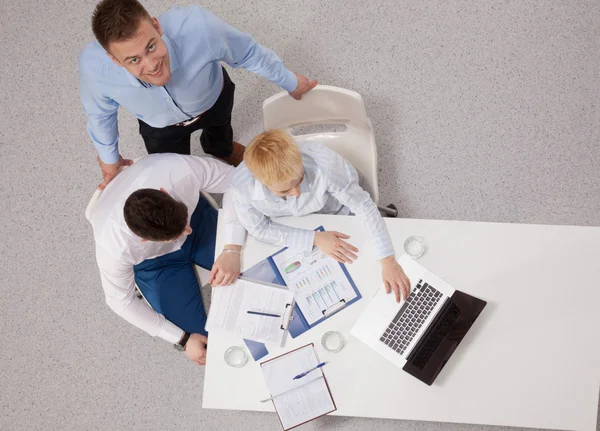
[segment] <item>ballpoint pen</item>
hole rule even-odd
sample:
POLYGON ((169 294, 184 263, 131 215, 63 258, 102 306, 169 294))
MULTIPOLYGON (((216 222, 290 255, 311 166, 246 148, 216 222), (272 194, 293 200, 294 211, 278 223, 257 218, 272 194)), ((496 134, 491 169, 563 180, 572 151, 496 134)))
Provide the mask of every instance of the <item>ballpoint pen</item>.
POLYGON ((294 380, 299 379, 306 376, 308 374, 313 371, 322 367, 328 363, 326 362, 322 362, 313 368, 307 371, 297 375, 292 379, 294 380))
POLYGON ((248 314, 262 316, 279 318, 283 316, 280 315, 269 313, 260 312, 256 311, 248 310, 247 313, 248 314))

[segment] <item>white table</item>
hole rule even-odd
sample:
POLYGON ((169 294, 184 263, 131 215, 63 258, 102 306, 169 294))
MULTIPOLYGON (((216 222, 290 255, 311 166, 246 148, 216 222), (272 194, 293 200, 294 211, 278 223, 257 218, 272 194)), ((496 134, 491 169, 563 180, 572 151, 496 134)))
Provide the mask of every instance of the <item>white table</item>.
MULTIPOLYGON (((351 243, 360 248, 359 260, 347 267, 363 296, 361 300, 296 339, 289 338, 285 349, 270 347, 269 357, 313 341, 320 359, 330 361, 325 372, 338 408, 335 415, 481 424, 592 431, 596 428, 600 372, 600 228, 400 219, 386 219, 397 253, 402 252, 404 239, 410 235, 422 235, 428 243, 428 250, 419 262, 455 287, 487 301, 487 306, 432 386, 427 386, 396 367, 348 334, 351 326, 380 285, 380 265, 373 261, 371 248, 356 217, 313 215, 301 218, 279 219, 284 223, 305 228, 323 227, 351 234, 351 243), (321 334, 330 329, 339 330, 347 336, 347 346, 338 354, 329 354, 320 345, 321 334)), ((228 368, 223 359, 224 350, 232 345, 244 345, 239 337, 223 333, 212 333, 210 337, 204 387, 203 408, 263 411, 273 411, 273 404, 258 401, 269 396, 258 364, 251 360, 241 369, 228 368)), ((279 249, 249 238, 243 257, 244 270, 279 249)), ((217 247, 220 251, 222 237, 220 223, 217 247)))

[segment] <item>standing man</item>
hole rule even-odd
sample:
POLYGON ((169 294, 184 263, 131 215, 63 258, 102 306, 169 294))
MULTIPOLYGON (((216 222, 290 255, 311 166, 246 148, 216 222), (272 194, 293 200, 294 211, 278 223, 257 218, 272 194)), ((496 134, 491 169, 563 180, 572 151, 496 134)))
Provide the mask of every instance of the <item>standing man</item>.
POLYGON ((243 158, 244 146, 234 141, 231 120, 235 86, 222 66, 221 60, 234 68, 242 67, 268 79, 286 90, 297 99, 318 84, 288 70, 274 52, 258 44, 250 35, 240 32, 200 6, 174 7, 157 18, 152 17, 137 0, 102 0, 95 9, 92 20, 93 31, 97 41, 88 44, 79 55, 79 69, 81 97, 88 119, 88 131, 98 152, 98 159, 103 175, 102 189, 114 178, 122 165, 130 165, 133 161, 123 159, 118 150, 118 130, 117 113, 119 106, 123 106, 138 118, 141 133, 148 153, 170 153, 190 154, 190 134, 199 129, 203 129, 200 141, 205 152, 237 166, 243 158))

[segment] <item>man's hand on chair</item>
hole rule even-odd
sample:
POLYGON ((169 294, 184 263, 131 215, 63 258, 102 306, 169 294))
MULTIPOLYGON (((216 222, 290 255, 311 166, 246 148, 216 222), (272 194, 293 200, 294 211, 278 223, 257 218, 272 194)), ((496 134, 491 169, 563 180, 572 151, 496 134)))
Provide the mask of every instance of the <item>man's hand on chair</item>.
POLYGON ((236 281, 240 274, 240 258, 241 246, 229 244, 225 245, 224 250, 214 263, 210 273, 209 283, 210 283, 212 287, 228 285, 236 281))
POLYGON ((190 336, 185 346, 185 354, 190 360, 198 365, 206 365, 206 351, 207 337, 198 333, 194 333, 190 335, 190 336))
POLYGON ((107 164, 102 161, 98 155, 97 159, 102 171, 103 181, 98 187, 100 190, 104 190, 108 183, 119 173, 119 169, 123 166, 129 166, 133 164, 133 160, 127 159, 123 159, 121 155, 119 155, 119 159, 117 163, 111 164, 107 164))
POLYGON ((316 80, 310 80, 302 74, 295 73, 298 82, 297 86, 295 90, 289 93, 295 100, 300 100, 303 94, 311 90, 318 84, 316 80))

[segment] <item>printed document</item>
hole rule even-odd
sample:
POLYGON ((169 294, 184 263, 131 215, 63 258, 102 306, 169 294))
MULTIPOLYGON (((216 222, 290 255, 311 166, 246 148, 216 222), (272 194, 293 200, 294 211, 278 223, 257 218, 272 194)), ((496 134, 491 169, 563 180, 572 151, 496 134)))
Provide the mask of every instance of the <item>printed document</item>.
POLYGON ((241 279, 238 279, 234 284, 227 286, 220 286, 212 289, 212 296, 211 305, 206 325, 206 331, 221 329, 237 333, 246 339, 264 343, 274 343, 280 346, 284 346, 289 318, 291 314, 293 305, 293 293, 288 290, 241 279))
POLYGON ((298 250, 288 249, 273 256, 273 260, 289 289, 294 293, 294 297, 309 326, 354 299, 357 295, 346 275, 337 261, 327 256, 315 246, 311 253, 298 252, 298 250))

